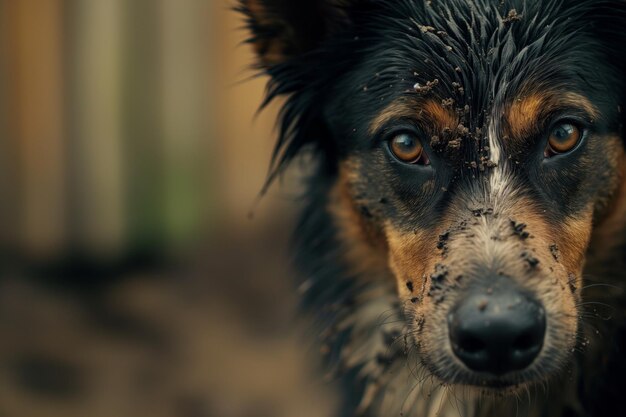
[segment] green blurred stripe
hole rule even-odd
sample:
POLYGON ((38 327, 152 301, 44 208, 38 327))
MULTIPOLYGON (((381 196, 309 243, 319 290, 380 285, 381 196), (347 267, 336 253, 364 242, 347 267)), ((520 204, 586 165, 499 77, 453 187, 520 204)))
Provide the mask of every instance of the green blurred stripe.
POLYGON ((205 203, 205 161, 207 157, 208 104, 207 55, 208 47, 207 24, 209 4, 203 0, 161 0, 162 80, 162 105, 164 163, 164 186, 165 232, 171 245, 175 247, 195 238, 201 230, 202 208, 205 203))
POLYGON ((124 166, 128 175, 126 183, 126 207, 128 218, 128 237, 131 250, 141 252, 157 250, 163 245, 166 238, 163 228, 164 218, 164 209, 161 198, 164 188, 164 179, 162 175, 163 162, 162 133, 159 127, 161 122, 160 103, 161 52, 159 45, 159 12, 158 3, 151 0, 133 0, 124 4, 123 33, 123 57, 122 100, 124 151, 125 155, 124 166))

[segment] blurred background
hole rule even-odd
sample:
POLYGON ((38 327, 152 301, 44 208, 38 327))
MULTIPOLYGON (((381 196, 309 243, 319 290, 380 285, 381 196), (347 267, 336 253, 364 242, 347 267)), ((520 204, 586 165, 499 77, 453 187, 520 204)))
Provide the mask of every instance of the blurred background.
POLYGON ((266 80, 249 69, 253 59, 241 18, 231 10, 234 0, 0 0, 0 417, 76 416, 227 417, 329 416, 335 400, 331 388, 315 373, 317 356, 304 325, 296 319, 297 302, 287 248, 301 189, 297 171, 257 203, 272 151, 277 102, 256 116, 266 80))

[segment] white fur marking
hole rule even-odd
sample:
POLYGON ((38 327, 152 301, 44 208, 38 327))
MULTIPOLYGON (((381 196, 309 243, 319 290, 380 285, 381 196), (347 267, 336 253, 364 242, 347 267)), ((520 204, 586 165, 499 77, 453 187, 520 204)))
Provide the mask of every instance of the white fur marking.
POLYGON ((494 204, 507 195, 510 191, 510 177, 506 172, 506 159, 503 158, 502 145, 499 139, 495 124, 491 123, 488 130, 488 136, 490 151, 490 160, 494 166, 490 173, 490 196, 494 204))

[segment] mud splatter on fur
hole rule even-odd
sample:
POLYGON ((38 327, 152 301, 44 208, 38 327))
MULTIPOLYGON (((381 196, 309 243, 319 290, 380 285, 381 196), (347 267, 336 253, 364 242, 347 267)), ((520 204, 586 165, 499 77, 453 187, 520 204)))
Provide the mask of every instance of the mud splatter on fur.
POLYGON ((381 2, 340 1, 293 3, 271 0, 241 0, 262 66, 271 79, 268 99, 286 96, 270 182, 305 147, 318 163, 305 195, 308 202, 297 237, 299 271, 311 282, 303 296, 306 308, 320 315, 322 343, 328 347, 328 365, 345 387, 344 416, 377 415, 486 417, 504 415, 559 416, 571 409, 587 415, 610 415, 607 404, 625 407, 621 382, 626 371, 619 354, 626 346, 625 317, 596 322, 609 337, 588 345, 576 356, 579 332, 588 332, 583 302, 599 295, 606 301, 623 303, 623 294, 608 288, 624 282, 624 218, 626 194, 619 192, 625 148, 620 127, 626 120, 620 110, 626 101, 625 71, 626 5, 622 2, 521 2, 443 0, 430 2, 392 0, 381 2), (549 334, 537 360, 526 369, 501 378, 468 372, 450 354, 447 313, 473 290, 494 297, 504 288, 519 288, 544 306, 549 334), (571 152, 548 158, 542 144, 561 115, 587 129, 585 139, 571 152), (429 163, 403 164, 389 152, 389 140, 400 131, 424 147, 429 163), (350 215, 341 215, 332 197, 340 172, 348 177, 344 199, 352 200, 350 215), (588 270, 604 287, 582 282, 588 270), (602 340, 614 340, 617 349, 612 352, 602 340), (550 384, 550 399, 538 387, 550 384))

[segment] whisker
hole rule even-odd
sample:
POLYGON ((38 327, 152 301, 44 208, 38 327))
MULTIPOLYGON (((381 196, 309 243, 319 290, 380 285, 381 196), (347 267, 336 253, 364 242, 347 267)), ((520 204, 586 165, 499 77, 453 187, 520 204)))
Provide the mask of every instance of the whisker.
POLYGON ((610 308, 610 309, 615 310, 615 307, 606 303, 595 301, 587 301, 585 302, 584 302, 576 304, 576 307, 581 307, 587 305, 598 305, 610 308))
POLYGON ((619 290, 624 290, 624 288, 612 284, 602 283, 595 283, 587 285, 581 287, 581 291, 583 291, 590 288, 601 287, 606 287, 619 290))

